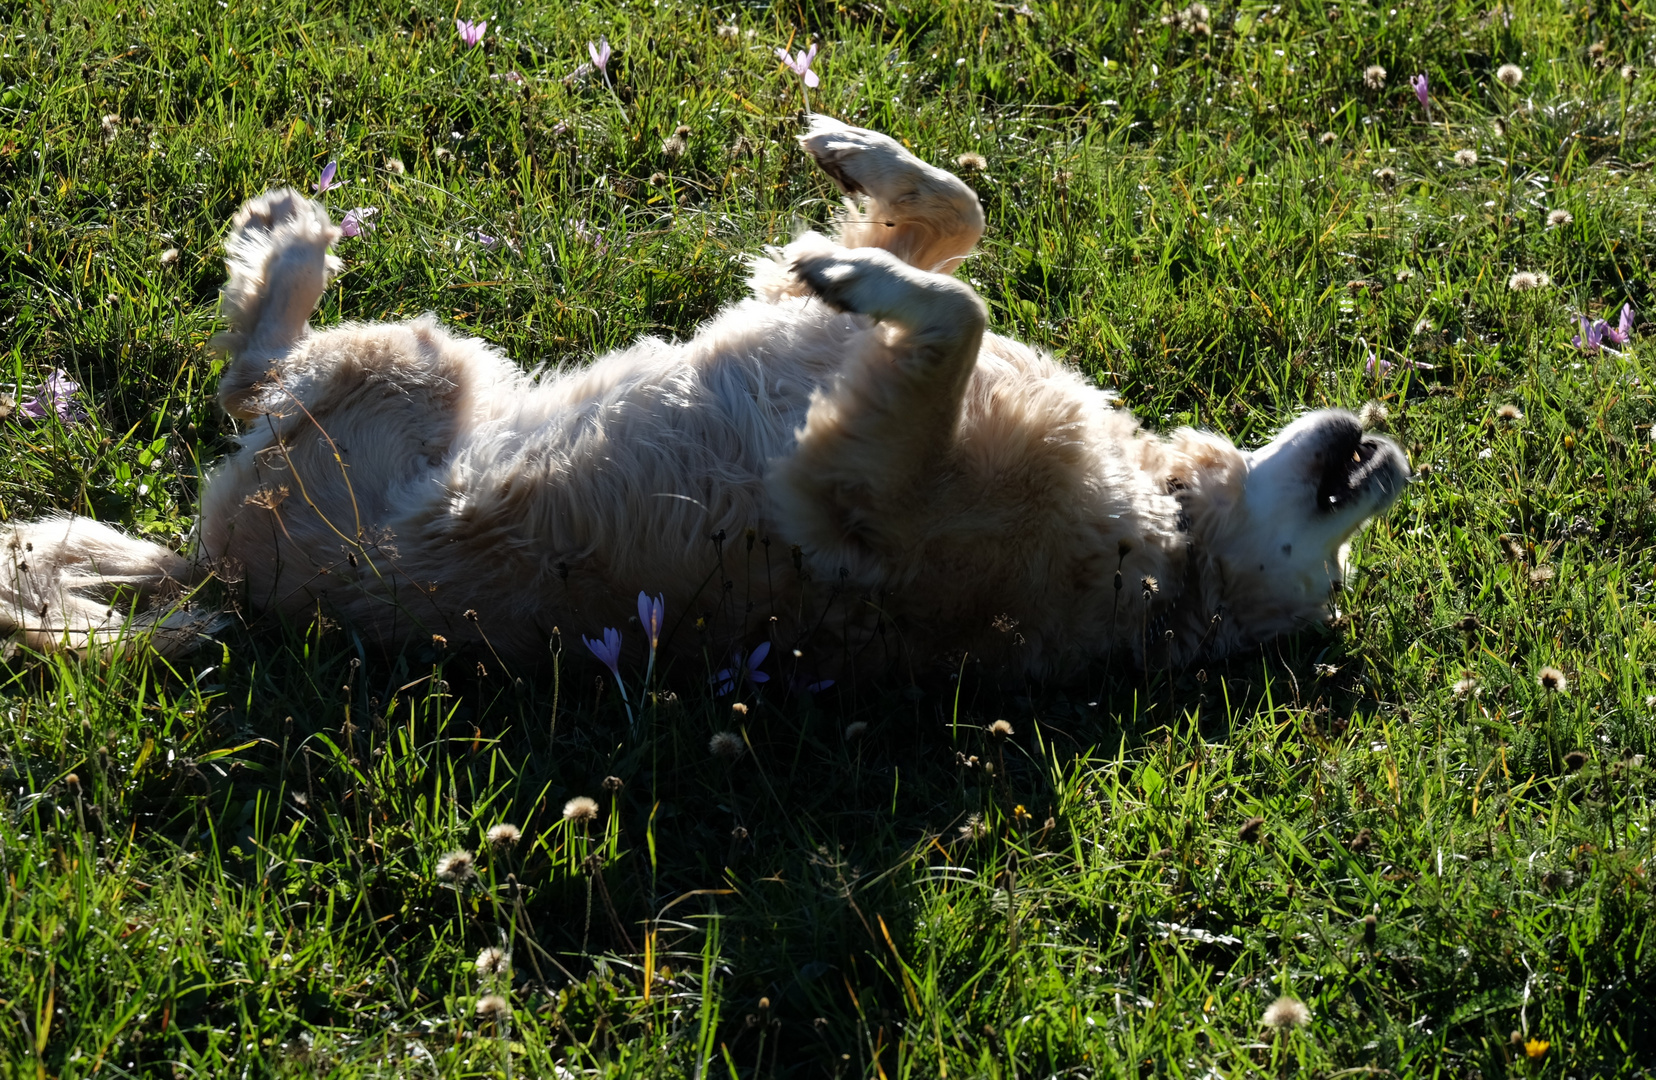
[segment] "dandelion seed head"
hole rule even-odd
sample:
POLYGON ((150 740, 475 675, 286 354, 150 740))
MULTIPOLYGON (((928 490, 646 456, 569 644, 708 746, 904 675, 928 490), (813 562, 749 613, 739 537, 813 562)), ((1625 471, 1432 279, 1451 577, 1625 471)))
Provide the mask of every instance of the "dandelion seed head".
POLYGON ((730 761, 734 761, 742 756, 746 748, 746 744, 740 735, 731 731, 721 731, 712 736, 708 744, 708 750, 711 755, 730 761))
POLYGON ((1464 675, 1450 687, 1456 700, 1464 700, 1477 695, 1479 691, 1477 679, 1469 675, 1464 675))
POLYGON ((1280 996, 1266 1008, 1261 1020, 1265 1026, 1277 1029, 1296 1028, 1303 1027, 1311 1022, 1311 1014, 1309 1008, 1300 1000, 1287 996, 1280 996))
POLYGON ((479 952, 474 963, 475 969, 480 978, 490 978, 508 973, 510 969, 510 957, 506 951, 498 947, 486 947, 479 952))
POLYGON ((385 166, 386 170, 394 175, 401 176, 405 175, 407 171, 405 164, 398 158, 386 158, 385 166))
POLYGON ((1379 90, 1385 86, 1388 72, 1382 65, 1370 65, 1364 70, 1363 80, 1368 89, 1379 90))
POLYGON ((1326 131, 1319 135, 1318 140, 1319 145, 1325 147, 1333 145, 1338 141, 1338 137, 1334 132, 1326 131))
POLYGON ((1573 214, 1567 209, 1554 209, 1547 214, 1546 223, 1548 227, 1559 227, 1573 223, 1573 214))
POLYGON ((674 132, 663 144, 663 152, 670 160, 680 157, 688 151, 688 140, 693 130, 685 125, 679 125, 674 132))
POLYGON ((1528 578, 1531 584, 1538 586, 1547 584, 1554 579, 1556 572, 1552 565, 1542 564, 1534 567, 1529 571, 1528 578))
POLYGON ((1496 417, 1498 421, 1507 424, 1513 424, 1523 420, 1524 414, 1521 408, 1511 403, 1504 403, 1496 411, 1496 417))
POLYGON ((457 850, 443 854, 437 861, 435 871, 437 878, 444 882, 452 884, 462 884, 475 876, 475 861, 471 852, 464 850, 457 850))
POLYGON ((1542 689, 1548 693, 1567 694, 1569 685, 1568 679, 1564 672, 1557 668, 1549 665, 1541 668, 1537 675, 1537 680, 1542 689))
POLYGON ((1508 279, 1509 290, 1519 292, 1536 290, 1542 287, 1541 277, 1537 273, 1528 271, 1516 271, 1508 279))
POLYGON ((1509 63, 1500 65, 1495 74, 1496 79, 1504 85, 1510 88, 1515 88, 1523 81, 1524 75, 1522 68, 1515 64, 1509 63))
POLYGON ((988 732, 993 738, 1000 739, 1008 738, 1014 734, 1014 727, 1006 719, 998 719, 988 726, 988 732))
POLYGON ((974 171, 984 171, 987 167, 987 161, 983 155, 969 151, 958 155, 956 159, 956 165, 963 170, 974 171))
POLYGON ((1479 159, 1477 152, 1469 148, 1464 148, 1454 153, 1454 161, 1456 165, 1464 167, 1469 167, 1477 164, 1479 159))
POLYGON ((609 794, 616 794, 623 790, 624 786, 624 782, 620 777, 613 775, 609 775, 604 778, 601 785, 603 791, 609 794))
POLYGON ((503 996, 496 994, 489 994, 479 999, 475 1007, 476 1015, 482 1020, 497 1024, 509 1019, 511 1012, 510 1005, 503 996))
POLYGON ((180 256, 179 248, 171 247, 162 252, 159 257, 159 262, 164 266, 172 265, 177 262, 180 256))
POLYGON ((1398 175, 1396 170, 1388 166, 1379 168, 1374 171, 1375 178, 1380 181, 1383 186, 1389 189, 1397 183, 1398 175))
POLYGON ((521 830, 514 824, 503 822, 492 827, 487 831, 486 838, 490 846, 496 850, 504 851, 513 848, 520 842, 522 837, 521 830))
POLYGON ((562 813, 565 820, 583 823, 591 822, 597 818, 599 813, 599 804, 593 799, 586 796, 577 796, 568 800, 564 806, 562 813))
POLYGON ((959 827, 957 831, 961 839, 969 841, 977 841, 988 835, 989 831, 988 825, 980 814, 974 813, 969 815, 964 824, 959 827))
POLYGON ((1407 268, 1403 268, 1396 273, 1395 278, 1397 284, 1406 284, 1412 280, 1415 276, 1415 272, 1411 269, 1407 268))
POLYGON ((1630 83, 1636 79, 1639 71, 1631 64, 1623 66, 1620 70, 1620 75, 1623 80, 1630 83))
POLYGON ((1389 413, 1386 407, 1380 402, 1371 400, 1365 403, 1358 414, 1359 422, 1364 429, 1374 429, 1383 427, 1389 419, 1389 413))
POLYGON ((865 734, 869 726, 867 722, 861 721, 854 721, 846 726, 843 733, 845 741, 849 742, 853 742, 858 740, 865 734))

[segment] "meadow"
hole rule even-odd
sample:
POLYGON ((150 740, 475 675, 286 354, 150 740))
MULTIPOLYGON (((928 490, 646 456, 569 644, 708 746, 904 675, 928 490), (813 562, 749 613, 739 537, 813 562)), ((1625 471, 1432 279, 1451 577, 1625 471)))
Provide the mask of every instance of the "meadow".
MULTIPOLYGON (((1656 16, 1644 0, 1115 3, 859 0, 701 6, 669 0, 455 7, 381 0, 15 0, 0 6, 0 390, 0 517, 85 513, 182 544, 202 471, 235 434, 212 400, 220 240, 237 205, 271 185, 317 186, 336 218, 367 208, 319 320, 401 318, 431 310, 532 366, 577 364, 643 334, 682 335, 741 292, 745 256, 832 216, 837 194, 794 145, 806 107, 887 132, 974 185, 990 222, 981 251, 960 271, 990 303, 992 328, 1048 348, 1120 395, 1151 426, 1206 425, 1252 447, 1303 407, 1346 406, 1400 441, 1419 473, 1396 510, 1361 535, 1335 622, 1199 670, 1142 671, 1106 657, 1078 684, 1014 686, 975 666, 800 696, 752 683, 719 698, 702 671, 674 671, 636 704, 638 730, 574 630, 552 637, 544 670, 520 673, 434 647, 386 657, 326 616, 285 624, 251 611, 186 658, 5 652, 0 677, 0 1076, 468 1077, 1649 1076, 1656 1066, 1656 919, 1651 878, 1656 626, 1651 617, 1656 343, 1647 216, 1656 148, 1656 16), (777 59, 816 42, 814 90, 777 59), (37 392, 58 369, 78 386, 68 399, 37 392)), ((742 574, 785 554, 738 536, 721 553, 742 574)))

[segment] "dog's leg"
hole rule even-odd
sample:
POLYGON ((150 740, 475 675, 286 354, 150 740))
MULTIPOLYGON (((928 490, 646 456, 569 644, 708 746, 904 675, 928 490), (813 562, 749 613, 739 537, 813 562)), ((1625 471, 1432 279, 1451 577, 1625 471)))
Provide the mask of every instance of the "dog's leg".
POLYGON ((339 260, 328 251, 340 234, 323 206, 290 188, 268 192, 246 203, 235 215, 226 245, 228 280, 221 290, 221 311, 230 329, 214 338, 213 346, 233 359, 220 381, 220 404, 231 416, 244 419, 262 412, 260 390, 272 374, 274 366, 311 332, 307 323, 330 279, 339 270, 339 260))
POLYGON ((886 249, 913 267, 937 273, 951 274, 968 256, 984 231, 984 216, 976 193, 955 175, 921 161, 889 136, 848 126, 830 117, 816 115, 800 143, 847 197, 847 214, 840 226, 839 243, 848 248, 873 247, 886 249))
POLYGON ((824 567, 853 571, 864 584, 889 584, 905 574, 899 567, 915 549, 928 512, 929 493, 958 428, 963 393, 973 370, 986 324, 986 308, 970 287, 950 277, 916 270, 885 250, 840 249, 803 256, 793 270, 827 305, 864 314, 884 324, 865 336, 862 350, 848 358, 833 383, 815 396, 794 453, 776 466, 770 482, 772 498, 783 518, 824 567))
POLYGON ((804 258, 833 253, 836 248, 882 248, 917 269, 950 274, 967 258, 984 231, 984 216, 976 193, 955 175, 924 163, 886 135, 849 126, 829 117, 816 115, 800 144, 848 197, 835 239, 811 230, 781 249, 772 248, 753 260, 749 286, 756 297, 772 303, 807 294, 812 290, 793 273, 793 267, 804 258))

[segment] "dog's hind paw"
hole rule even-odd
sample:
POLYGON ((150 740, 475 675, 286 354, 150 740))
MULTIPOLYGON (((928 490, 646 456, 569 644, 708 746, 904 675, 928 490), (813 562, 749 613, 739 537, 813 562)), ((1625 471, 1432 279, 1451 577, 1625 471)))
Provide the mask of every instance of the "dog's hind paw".
POLYGON ((270 234, 289 223, 293 223, 305 231, 324 231, 332 228, 332 222, 325 208, 293 188, 281 188, 266 192, 248 201, 239 209, 232 222, 233 234, 270 234))
POLYGON ((817 114, 812 117, 810 130, 800 138, 801 145, 844 194, 867 195, 881 201, 892 202, 914 193, 924 184, 931 169, 890 137, 873 131, 852 127, 830 117, 817 114))

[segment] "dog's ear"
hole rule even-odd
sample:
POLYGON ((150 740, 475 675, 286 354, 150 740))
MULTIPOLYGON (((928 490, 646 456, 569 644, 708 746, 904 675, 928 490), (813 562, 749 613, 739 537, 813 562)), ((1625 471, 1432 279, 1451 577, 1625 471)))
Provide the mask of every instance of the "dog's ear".
POLYGON ((1167 475, 1162 478, 1169 492, 1179 501, 1186 530, 1199 539, 1215 537, 1224 532, 1244 499, 1249 457, 1221 435, 1181 427, 1168 438, 1169 451, 1166 460, 1167 475))

